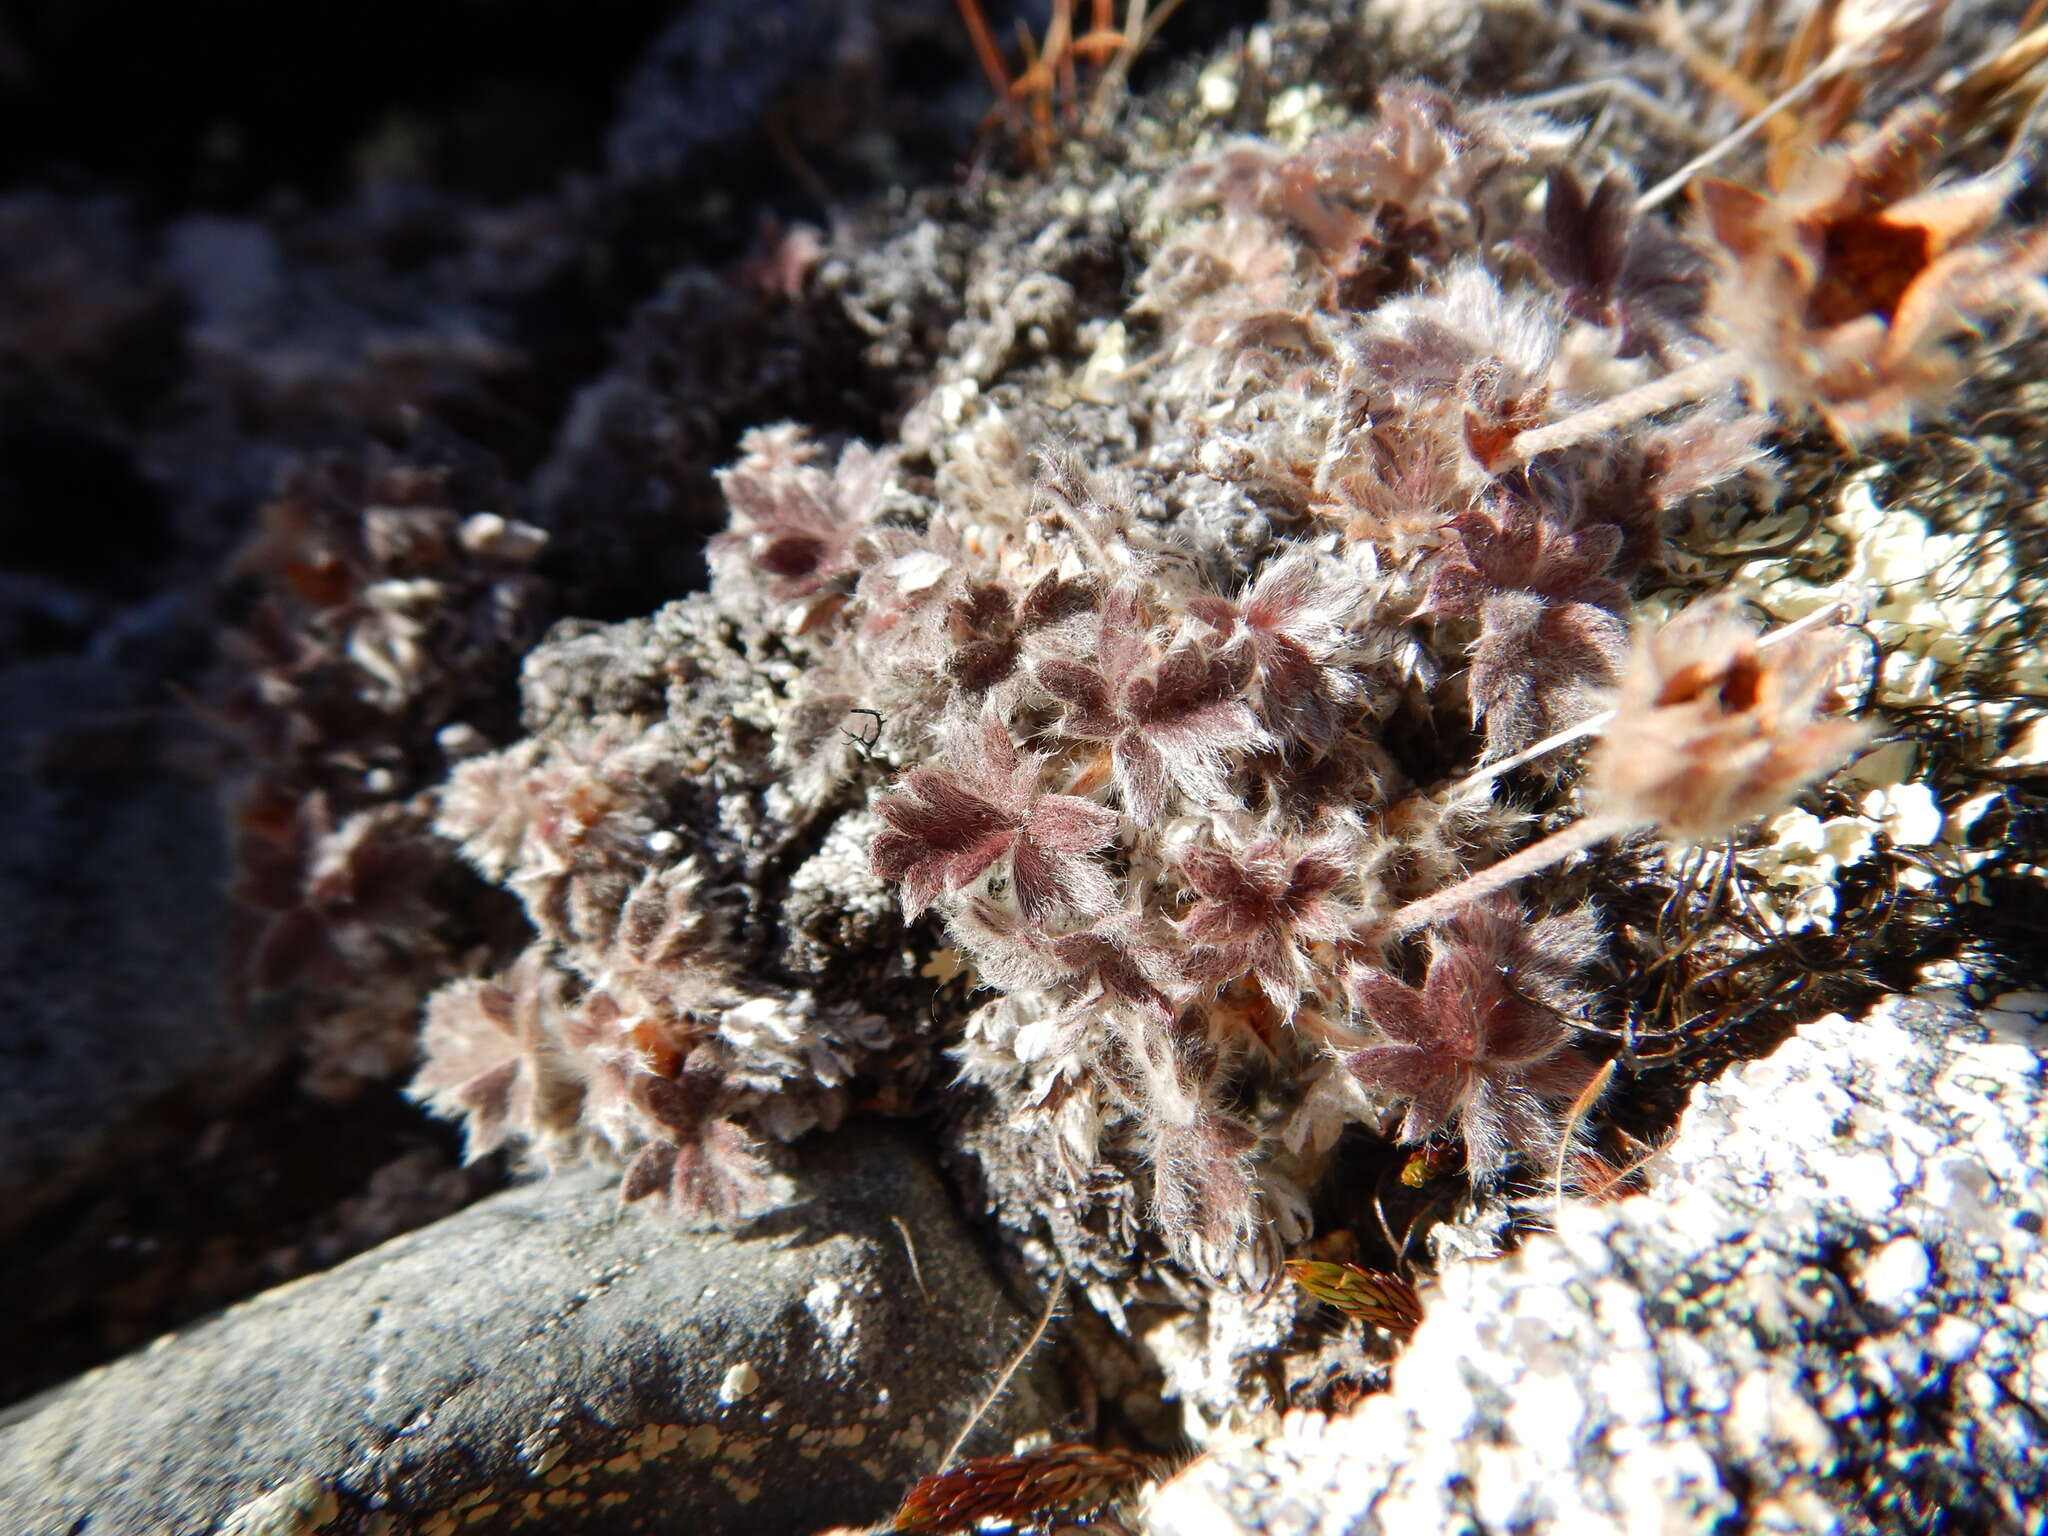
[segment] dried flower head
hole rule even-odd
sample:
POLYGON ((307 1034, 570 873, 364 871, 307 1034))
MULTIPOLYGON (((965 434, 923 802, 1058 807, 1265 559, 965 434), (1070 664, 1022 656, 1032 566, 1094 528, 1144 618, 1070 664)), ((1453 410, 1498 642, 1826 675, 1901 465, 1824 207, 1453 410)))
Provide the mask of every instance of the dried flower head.
POLYGON ((1834 691, 1850 640, 1839 627, 1796 635, 1765 651, 1752 628, 1735 614, 1735 598, 1724 596, 1698 602, 1667 624, 1639 636, 1615 716, 1589 766, 1588 779, 1595 801, 1607 815, 1656 826, 1668 837, 1697 841, 1718 837, 1746 822, 1780 809, 1800 789, 1844 762, 1868 736, 1864 724, 1825 717, 1839 702, 1834 691))
POLYGON ((2017 184, 2006 171, 1934 190, 1927 185, 1941 141, 1942 120, 1933 106, 1905 107, 1854 148, 1810 159, 1795 185, 1772 194, 1709 178, 1697 185, 1704 232, 1721 265, 1710 291, 1707 319, 1739 357, 1751 381, 1783 410, 1814 409, 1843 440, 1906 429, 1916 410, 1942 399, 1960 378, 1962 365, 1950 344, 1981 312, 2007 300, 2048 264, 2048 236, 2040 234, 2005 243, 1981 241, 2017 184))

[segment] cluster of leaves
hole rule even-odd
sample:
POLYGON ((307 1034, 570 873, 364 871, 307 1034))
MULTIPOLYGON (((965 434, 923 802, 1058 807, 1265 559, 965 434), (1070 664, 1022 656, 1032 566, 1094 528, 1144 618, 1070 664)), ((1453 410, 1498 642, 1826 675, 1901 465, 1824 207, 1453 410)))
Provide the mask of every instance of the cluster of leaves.
POLYGON ((407 462, 375 448, 362 457, 327 454, 300 463, 288 474, 232 572, 252 590, 226 640, 239 665, 237 690, 227 699, 262 764, 288 764, 300 782, 349 809, 433 782, 451 754, 440 733, 469 716, 504 710, 506 665, 532 646, 545 619, 542 584, 532 571, 547 535, 489 508, 505 506, 508 488, 486 463, 407 462))
MULTIPOLYGON (((1103 475, 1056 451, 1032 469, 1000 413, 935 438, 928 477, 858 443, 832 450, 793 426, 753 431, 721 481, 733 515, 699 611, 775 653, 772 750, 793 818, 842 814, 867 845, 867 872, 997 995, 968 1010, 954 1047, 963 1079, 1026 1134, 1045 1206, 1083 1207, 1104 1187, 1144 1187, 1154 1228, 1181 1269, 1220 1283, 1261 1282, 1310 1225, 1309 1201, 1349 1126, 1461 1153, 1473 1176, 1582 1162, 1577 1113, 1605 1079, 1583 1047, 1607 944, 1595 913, 1567 888, 1461 891, 1527 817, 1490 768, 1623 698, 1594 770, 1610 830, 1655 824, 1669 836, 1718 837, 1838 763, 1858 733, 1824 721, 1841 645, 1816 637, 1770 659, 1716 607, 1632 648, 1635 595, 1667 565, 1673 509, 1740 475, 1767 492, 1762 437, 1773 421, 1815 411, 1846 437, 1892 425, 1939 396, 1945 341, 2031 270, 2032 245, 1987 246, 1988 192, 1923 197, 1930 158, 1917 119, 1890 119, 1852 148, 1824 147, 1811 185, 1709 189, 1687 229, 1641 209, 1623 171, 1583 176, 1545 121, 1396 85, 1372 121, 1292 149, 1238 143, 1164 181, 1131 327, 1151 332, 1156 355, 1121 386, 1154 437, 1140 474, 1103 475), (1886 258, 1870 266, 1851 254, 1866 223, 1886 258)), ((616 740, 535 742, 462 770, 439 821, 482 871, 519 893, 540 937, 512 974, 444 992, 433 1013, 420 1092, 469 1121, 478 1148, 515 1136, 556 1157, 600 1151, 629 1161, 628 1194, 664 1189, 685 1212, 732 1215, 759 1197, 756 1139, 830 1122, 887 1029, 747 975, 699 870, 668 837, 677 741, 628 729, 616 740), (766 1065, 770 1034, 793 1066, 766 1065)), ((1539 761, 1523 787, 1570 766, 1539 761)))
MULTIPOLYGON (((1403 455, 1439 430, 1452 464, 1436 528, 1366 526, 1358 508, 1401 499, 1398 483, 1365 490, 1370 455, 1346 466, 1328 537, 1270 544, 1236 589, 1214 580, 1199 553, 1139 511, 1136 491, 1052 457, 1032 484, 992 424, 937 505, 901 515, 858 446, 829 469, 788 429, 756 433, 726 479, 736 524, 712 553, 720 591, 780 608, 811 662, 797 682, 787 751, 796 782, 821 798, 860 764, 845 740, 857 709, 880 719, 869 747, 906 770, 873 800, 872 870, 899 888, 906 919, 937 912, 956 947, 1005 995, 969 1015, 958 1052, 966 1078, 1047 1127, 1048 1178, 1074 1192, 1111 1177, 1147 1176, 1157 1226, 1187 1266, 1218 1279, 1269 1274, 1273 1247, 1307 1231, 1306 1200, 1345 1124, 1402 1111, 1388 1127, 1410 1140, 1459 1132, 1479 1173, 1555 1149, 1566 1104, 1594 1072, 1570 1041, 1587 1002, 1569 983, 1600 948, 1586 914, 1527 922, 1506 906, 1445 929, 1419 991, 1363 939, 1375 921, 1485 847, 1490 807, 1435 802, 1382 744, 1405 723, 1438 717, 1441 678, 1469 634, 1470 698, 1487 740, 1505 750, 1590 710, 1593 689, 1616 681, 1625 647, 1623 576, 1657 536, 1627 495, 1588 508, 1551 466, 1492 474, 1472 451, 1471 410, 1444 410, 1445 388, 1481 404, 1548 391, 1526 358, 1505 369, 1473 327, 1429 307, 1471 299, 1550 362, 1567 323, 1544 295, 1518 300, 1538 321, 1507 317, 1504 291, 1458 247, 1475 236, 1464 218, 1412 250, 1413 282, 1439 269, 1455 297, 1401 295, 1356 321, 1318 309, 1335 280, 1317 262, 1365 260, 1356 245, 1381 214, 1412 234, 1474 199, 1474 161, 1505 160, 1505 135, 1460 121, 1441 97, 1396 92, 1385 124, 1296 158, 1246 150, 1169 188, 1168 206, 1217 197, 1226 217, 1185 237, 1194 243, 1259 239, 1286 251, 1303 327, 1365 362, 1288 386, 1331 396, 1330 432, 1362 393, 1393 404, 1403 455), (1379 207, 1369 177, 1399 163, 1403 212, 1379 207), (1433 867, 1410 856, 1417 845, 1444 851, 1433 867)), ((1229 294, 1213 288, 1205 302, 1176 302, 1200 357, 1181 371, 1182 399, 1268 386, 1214 368, 1239 333, 1214 325, 1229 294)), ((1621 444, 1596 466, 1601 485, 1658 483, 1676 456, 1621 444)), ((1191 260, 1173 246, 1155 263, 1155 293, 1191 260)))
POLYGON ((532 567, 546 544, 543 532, 501 514, 508 492, 492 466, 471 455, 442 454, 415 462, 372 449, 366 456, 324 455, 300 463, 285 478, 233 568, 235 620, 223 635, 224 666, 212 703, 237 741, 239 770, 230 778, 241 904, 248 915, 244 984, 259 1005, 301 1021, 312 1090, 338 1097, 409 1062, 420 999, 451 968, 462 937, 447 932, 445 891, 461 872, 431 831, 433 788, 449 764, 509 733, 517 660, 534 642, 546 617, 546 589, 532 567))
POLYGON ((1215 211, 1163 243, 1137 308, 1171 318, 1159 401, 1184 417, 1190 459, 1308 536, 1268 544, 1236 591, 1215 582, 1198 551, 1136 510, 1137 494, 1051 461, 1037 488, 935 509, 919 530, 877 524, 840 535, 843 641, 815 669, 818 692, 883 710, 886 747, 913 767, 875 802, 874 871, 901 884, 907 917, 938 909, 956 946, 1007 995, 970 1015, 959 1052, 967 1078, 1046 1123, 1049 1178, 1074 1192, 1133 1162, 1149 1173, 1154 1219, 1179 1258, 1202 1274, 1251 1278, 1307 1227, 1305 1200, 1347 1122, 1380 1122, 1405 1141, 1459 1134, 1475 1173, 1555 1151, 1568 1105, 1595 1072, 1571 1042, 1592 1004, 1572 981, 1601 951, 1588 913, 1534 919, 1498 904, 1431 934, 1426 977, 1366 941, 1375 921, 1483 853, 1510 813, 1472 801, 1436 800, 1384 747, 1412 723, 1439 721, 1452 673, 1488 749, 1502 755, 1591 713, 1626 659, 1627 581, 1661 556, 1661 508, 1750 462, 1760 424, 1718 401, 1683 419, 1528 465, 1512 460, 1513 438, 1565 401, 1646 373, 1701 311, 1696 255, 1670 235, 1642 233, 1529 149, 1542 136, 1419 88, 1388 92, 1380 121, 1290 154, 1248 144, 1180 174, 1162 194, 1161 217, 1215 211), (1548 170, 1559 203, 1542 234, 1566 282, 1511 291, 1485 260, 1511 234, 1519 195, 1548 170), (1021 622, 1058 590, 1057 622, 1021 622))
POLYGON ((514 1139, 552 1167, 592 1159, 622 1164, 626 1200, 656 1197, 684 1219, 726 1223, 765 1211, 787 1194, 772 1147, 841 1120, 853 1104, 853 1081, 896 1037, 882 1019, 859 1005, 823 1003, 806 990, 776 990, 747 975, 731 912, 716 899, 713 874, 666 830, 686 767, 673 738, 620 721, 568 739, 531 739, 458 768, 443 796, 437 826, 483 873, 518 894, 537 936, 517 962, 496 976, 459 981, 438 991, 429 1004, 423 1043, 426 1060, 412 1090, 438 1111, 466 1119, 473 1157, 514 1139))
POLYGON ((1179 390, 1199 464, 1277 511, 1337 531, 1354 562, 1385 574, 1389 613, 1429 619, 1465 644, 1470 715, 1496 756, 1510 753, 1589 713, 1589 696, 1616 683, 1626 646, 1627 583, 1662 562, 1666 510, 1752 461, 1763 420, 1711 399, 1680 419, 1525 463, 1514 454, 1518 437, 1578 404, 1618 393, 1672 358, 1699 351, 1706 254, 1628 211, 1628 182, 1616 171, 1587 193, 1544 124, 1411 87, 1385 91, 1377 123, 1317 140, 1291 156, 1248 145, 1184 172, 1166 191, 1166 211, 1218 206, 1221 216, 1178 232, 1151 263, 1139 308, 1171 320, 1170 355, 1189 377, 1179 390), (1502 252, 1533 255, 1542 282, 1507 286, 1502 252), (1547 185, 1543 217, 1525 229, 1521 198, 1539 176, 1547 185), (1359 308, 1353 297, 1366 270, 1379 301, 1359 308))

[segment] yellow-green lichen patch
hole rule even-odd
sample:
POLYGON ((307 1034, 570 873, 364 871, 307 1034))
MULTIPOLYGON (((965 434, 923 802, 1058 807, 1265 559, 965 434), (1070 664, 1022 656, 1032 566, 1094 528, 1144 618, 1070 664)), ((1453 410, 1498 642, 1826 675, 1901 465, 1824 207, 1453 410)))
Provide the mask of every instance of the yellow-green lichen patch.
POLYGON ((730 1462, 751 1462, 768 1442, 767 1437, 733 1434, 727 1440, 720 1459, 730 1462))
POLYGON ((736 1501, 742 1504, 752 1503, 761 1496, 763 1485, 759 1482, 748 1479, 728 1467, 722 1465, 713 1469, 712 1478, 729 1492, 736 1501))

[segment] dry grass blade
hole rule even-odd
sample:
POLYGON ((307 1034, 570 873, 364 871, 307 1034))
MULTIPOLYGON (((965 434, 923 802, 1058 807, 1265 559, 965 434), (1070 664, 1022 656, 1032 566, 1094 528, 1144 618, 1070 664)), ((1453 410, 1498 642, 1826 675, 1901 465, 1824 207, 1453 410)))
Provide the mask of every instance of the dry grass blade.
POLYGON ((1424 1316, 1416 1289, 1396 1276, 1347 1263, 1289 1259, 1285 1266, 1294 1281, 1318 1300, 1337 1308, 1348 1316, 1367 1322, 1405 1339, 1413 1334, 1424 1316))
POLYGON ((1578 1128, 1593 1105, 1611 1082, 1616 1070, 1616 1062, 1610 1060, 1602 1064, 1599 1071, 1587 1084, 1568 1111, 1560 1138, 1554 1172, 1554 1208, 1562 1208, 1567 1165, 1578 1128))
MULTIPOLYGON (((1961 128, 1988 115, 1999 100, 2013 91, 2048 58, 2048 23, 2032 27, 1995 54, 1971 68, 1954 87, 1947 114, 1950 122, 1961 128)), ((2041 93, 2036 89, 2033 99, 2038 100, 2041 93)))
POLYGON ((1146 0, 1128 0, 1122 25, 1115 23, 1113 0, 1090 0, 1089 22, 1084 32, 1075 23, 1076 0, 1055 0, 1044 38, 1036 41, 1020 19, 1017 24, 1022 70, 1013 76, 995 42, 980 0, 955 0, 982 69, 998 99, 997 112, 1008 115, 1024 149, 1039 168, 1048 168, 1063 130, 1101 131, 1114 95, 1122 88, 1131 66, 1182 0, 1168 0, 1155 11, 1146 0), (1097 71, 1085 118, 1080 122, 1081 63, 1097 71))
POLYGON ((1079 1444, 1064 1444, 1014 1456, 971 1459, 950 1470, 927 1476, 911 1488, 892 1520, 896 1532, 935 1536, 970 1530, 987 1520, 1018 1522, 1046 1513, 1086 1514, 1114 1503, 1163 1471, 1158 1459, 1140 1454, 1079 1444))
POLYGON ((1012 79, 990 31, 978 0, 956 0, 963 23, 967 30, 978 61, 998 101, 1007 102, 1011 91, 1012 79))

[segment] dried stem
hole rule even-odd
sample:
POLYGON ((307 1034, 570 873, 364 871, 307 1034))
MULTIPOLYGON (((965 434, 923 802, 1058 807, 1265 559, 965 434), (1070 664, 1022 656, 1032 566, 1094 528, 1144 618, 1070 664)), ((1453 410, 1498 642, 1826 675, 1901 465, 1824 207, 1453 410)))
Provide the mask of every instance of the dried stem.
POLYGON ((1600 1070, 1572 1103, 1563 1123, 1553 1173, 1554 1211, 1563 1206, 1565 1169, 1573 1136, 1591 1108, 1611 1082, 1616 1070, 1616 1062, 1611 1059, 1603 1063, 1600 1070))
POLYGON ((1443 798, 1447 801, 1452 800, 1552 751, 1600 730, 1615 718, 1616 711, 1610 708, 1596 713, 1510 756, 1484 765, 1452 785, 1443 798))
POLYGON ((1017 1372, 1042 1341, 1062 1301, 1068 1271, 1063 1263, 1048 1293, 1044 1310, 1032 1332, 1006 1364, 989 1391, 947 1448, 937 1470, 942 1473, 953 1465, 972 1432, 1007 1388, 1017 1372))
POLYGON ((1122 29, 1125 42, 1110 59, 1098 79, 1091 100, 1088 121, 1089 131, 1098 131, 1106 120, 1112 98, 1122 88, 1134 59, 1150 36, 1146 20, 1147 0, 1129 0, 1122 29))
POLYGON ((1360 936, 1367 943, 1384 943, 1454 915, 1469 905, 1602 840, 1637 829, 1647 823, 1622 815, 1592 815, 1573 823, 1453 885, 1401 908, 1360 936))
POLYGON ((1695 174, 1715 163, 1750 138, 1776 116, 1844 69, 1852 61, 1838 53, 1831 53, 1800 79, 1734 130, 1639 197, 1635 205, 1636 212, 1641 213, 1654 209, 1687 184, 1695 174))
POLYGON ((1546 111, 1588 98, 1616 98, 1632 103, 1644 118, 1654 123, 1666 133, 1688 145, 1705 145, 1707 137, 1698 126, 1661 100, 1643 84, 1629 77, 1615 77, 1574 84, 1514 99, 1513 105, 1529 111, 1546 111))
POLYGON ((955 0, 979 62, 998 101, 1008 103, 1012 80, 989 30, 979 0, 955 0))
POLYGON ((921 1269, 909 1227, 899 1215, 891 1214, 890 1219, 901 1235, 912 1274, 922 1297, 928 1303, 931 1299, 931 1294, 922 1277, 921 1269))
POLYGON ((1712 355, 1552 423, 1522 432, 1514 439, 1497 471, 1516 463, 1524 463, 1542 453, 1570 447, 1624 427, 1677 405, 1699 400, 1738 381, 1745 365, 1739 354, 1724 351, 1712 355))

